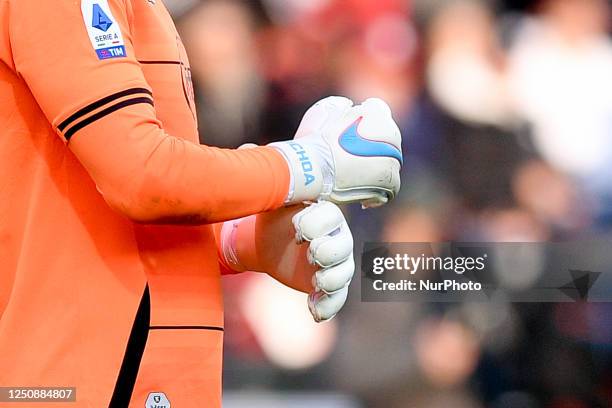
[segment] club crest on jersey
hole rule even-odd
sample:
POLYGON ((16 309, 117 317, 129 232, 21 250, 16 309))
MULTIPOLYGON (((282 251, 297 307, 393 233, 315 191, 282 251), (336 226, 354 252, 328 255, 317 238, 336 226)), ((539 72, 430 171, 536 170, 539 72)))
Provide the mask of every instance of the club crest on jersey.
POLYGON ((161 392, 150 392, 145 403, 145 408, 171 408, 171 404, 165 393, 161 392))
POLYGON ((121 58, 127 56, 125 45, 119 25, 113 15, 107 0, 81 0, 81 9, 88 35, 94 50, 99 60, 103 60, 111 58, 121 58))

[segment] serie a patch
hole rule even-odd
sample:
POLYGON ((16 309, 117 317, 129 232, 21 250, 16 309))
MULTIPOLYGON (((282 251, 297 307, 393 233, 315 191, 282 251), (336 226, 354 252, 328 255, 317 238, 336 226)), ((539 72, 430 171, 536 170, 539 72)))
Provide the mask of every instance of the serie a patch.
POLYGON ((103 60, 113 58, 119 58, 126 57, 126 50, 120 27, 109 6, 107 0, 81 0, 81 10, 90 41, 99 60, 103 60))

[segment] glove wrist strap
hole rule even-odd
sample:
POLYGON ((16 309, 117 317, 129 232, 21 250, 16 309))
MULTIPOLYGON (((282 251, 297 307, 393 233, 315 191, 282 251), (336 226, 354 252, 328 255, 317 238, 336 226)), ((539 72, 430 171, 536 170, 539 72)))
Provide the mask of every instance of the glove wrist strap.
POLYGON ((291 183, 288 195, 284 204, 290 204, 317 200, 323 192, 324 183, 320 160, 317 160, 316 151, 305 143, 293 141, 271 143, 270 146, 281 152, 289 167, 291 178, 291 183))

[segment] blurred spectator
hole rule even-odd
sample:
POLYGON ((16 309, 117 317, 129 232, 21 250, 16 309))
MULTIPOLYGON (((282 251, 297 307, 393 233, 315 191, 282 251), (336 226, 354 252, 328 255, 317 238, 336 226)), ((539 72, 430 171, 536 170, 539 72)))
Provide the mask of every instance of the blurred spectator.
POLYGON ((506 124, 509 118, 507 93, 503 75, 504 61, 503 55, 498 43, 493 15, 484 2, 472 0, 452 1, 435 13, 428 27, 427 50, 428 54, 427 83, 434 99, 446 110, 458 119, 478 124, 501 125, 506 124))
POLYGON ((192 74, 196 88, 198 123, 202 141, 212 145, 224 147, 236 147, 247 142, 253 142, 259 128, 261 111, 265 96, 264 90, 265 85, 258 69, 258 58, 255 35, 255 17, 245 2, 229 0, 210 0, 197 5, 179 21, 178 26, 186 46, 192 67, 192 74))
POLYGON ((587 191, 603 199, 601 212, 611 212, 612 180, 612 69, 612 43, 607 35, 610 13, 610 4, 604 0, 545 0, 540 3, 540 14, 525 20, 518 29, 515 42, 509 54, 509 80, 516 112, 532 124, 535 144, 538 150, 549 163, 561 171, 577 178, 587 191))

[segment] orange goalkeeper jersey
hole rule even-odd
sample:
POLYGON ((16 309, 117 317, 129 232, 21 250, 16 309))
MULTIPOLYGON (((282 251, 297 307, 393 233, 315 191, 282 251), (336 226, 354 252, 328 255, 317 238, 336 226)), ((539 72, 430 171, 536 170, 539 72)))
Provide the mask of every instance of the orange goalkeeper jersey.
POLYGON ((219 258, 211 223, 281 207, 289 186, 289 174, 283 157, 268 147, 234 151, 199 145, 189 66, 180 38, 161 0, 0 0, 0 283, 0 387, 76 387, 76 403, 65 404, 72 407, 134 406, 187 407, 219 407, 223 324, 219 258))

